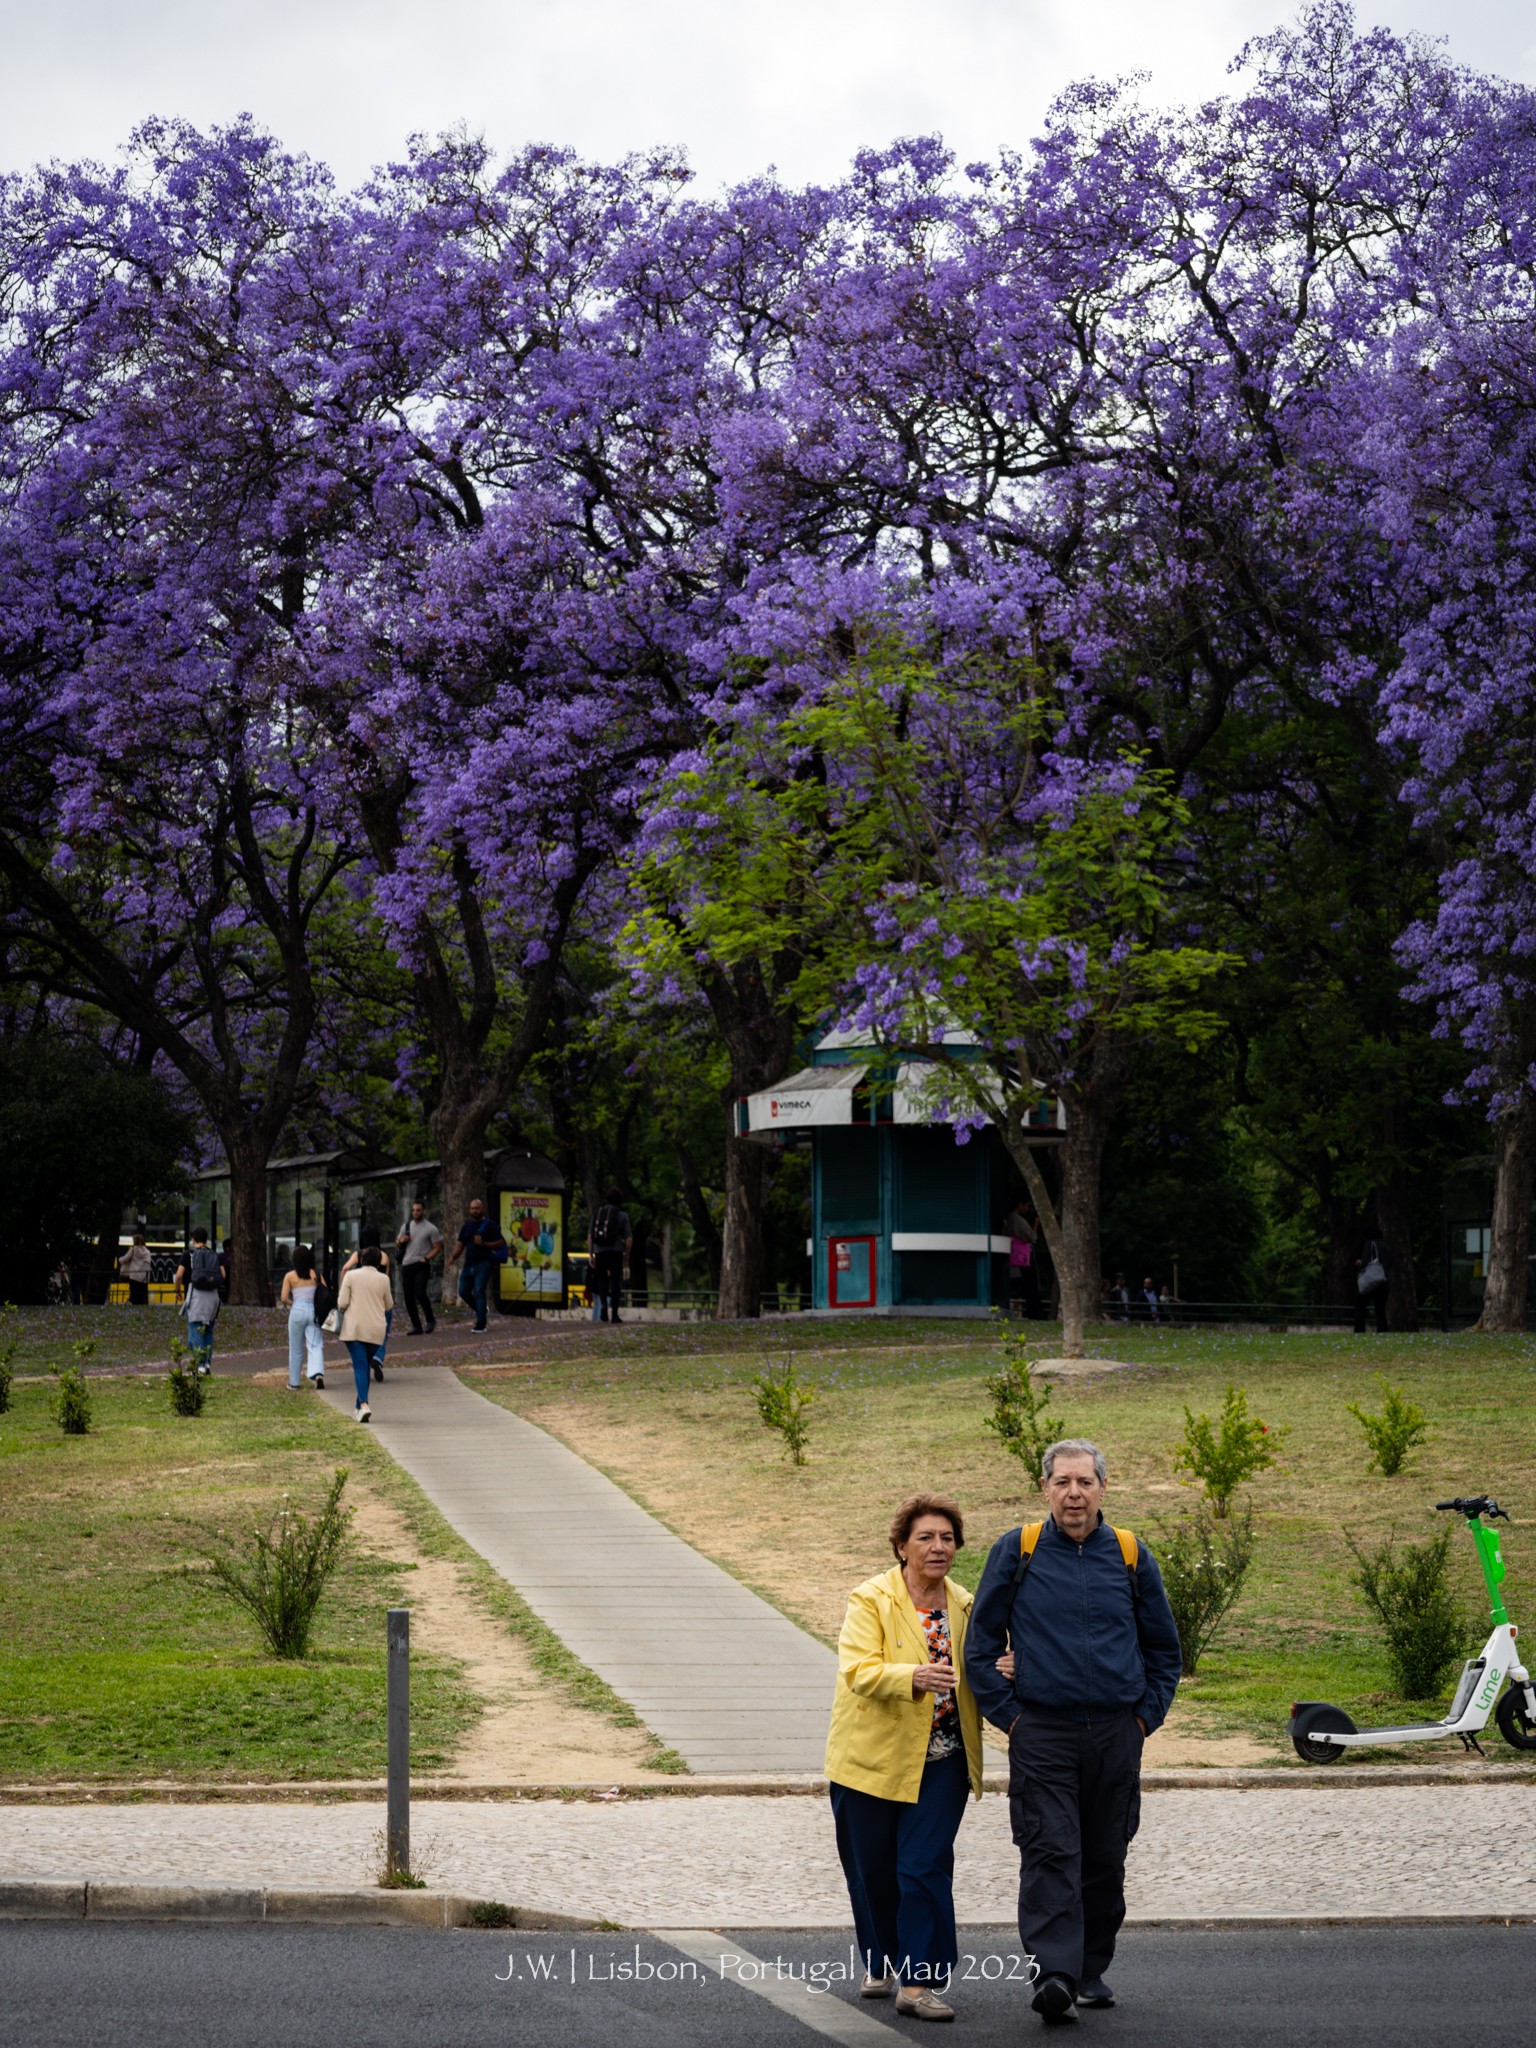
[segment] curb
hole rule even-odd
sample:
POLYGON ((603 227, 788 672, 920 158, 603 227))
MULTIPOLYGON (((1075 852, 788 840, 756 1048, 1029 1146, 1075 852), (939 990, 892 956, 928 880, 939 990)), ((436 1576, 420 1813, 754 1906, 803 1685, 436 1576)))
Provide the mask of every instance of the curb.
MULTIPOLYGON (((0 1921, 144 1923, 386 1926, 423 1929, 478 1928, 520 1932, 651 1932, 645 1927, 485 1902, 447 1891, 391 1892, 368 1888, 328 1891, 286 1887, 217 1887, 80 1880, 0 1880, 0 1921)), ((1516 1911, 1241 1913, 1209 1914, 1128 1914, 1125 1926, 1150 1931, 1242 1931, 1339 1927, 1522 1926, 1536 1924, 1536 1910, 1516 1911)), ((1013 1933, 1011 1922, 960 1922, 967 1931, 1013 1933)), ((844 1922, 827 1922, 824 1930, 796 1924, 796 1932, 847 1932, 844 1922)))
POLYGON ((293 1887, 230 1887, 87 1880, 0 1880, 0 1920, 302 1924, 311 1923, 439 1928, 494 1927, 532 1931, 595 1931, 603 1924, 592 1919, 474 1899, 461 1893, 371 1888, 316 1890, 293 1887))
MULTIPOLYGON (((1536 1784, 1536 1765, 1460 1762, 1438 1765, 1220 1767, 1146 1770, 1140 1782, 1144 1792, 1179 1790, 1308 1791, 1521 1782, 1536 1784)), ((380 1802, 387 1797, 386 1779, 362 1780, 192 1784, 168 1779, 104 1785, 87 1781, 0 1786, 0 1805, 249 1804, 380 1802)), ((643 1781, 530 1784, 459 1783, 442 1780, 416 1780, 411 1785, 412 1801, 515 1802, 545 1801, 609 1803, 628 1799, 825 1796, 828 1781, 819 1773, 764 1773, 748 1777, 695 1775, 643 1781)), ((1007 1775, 988 1772, 983 1779, 988 1792, 1007 1793, 1007 1775)))

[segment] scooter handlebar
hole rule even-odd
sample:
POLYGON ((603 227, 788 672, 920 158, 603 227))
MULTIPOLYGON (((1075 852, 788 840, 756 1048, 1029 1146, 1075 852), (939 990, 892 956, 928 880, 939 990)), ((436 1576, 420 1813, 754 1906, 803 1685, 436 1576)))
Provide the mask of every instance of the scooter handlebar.
POLYGON ((1436 1503, 1436 1511, 1452 1511, 1471 1518, 1480 1515, 1510 1519, 1491 1496, 1483 1496, 1460 1498, 1436 1503))

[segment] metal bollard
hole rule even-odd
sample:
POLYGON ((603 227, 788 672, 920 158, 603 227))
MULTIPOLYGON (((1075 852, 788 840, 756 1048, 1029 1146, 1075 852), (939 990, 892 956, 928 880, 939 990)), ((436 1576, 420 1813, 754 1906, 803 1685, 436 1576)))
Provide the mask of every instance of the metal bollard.
POLYGON ((409 1610, 392 1608, 387 1614, 387 1866, 390 1877, 410 1874, 409 1610))

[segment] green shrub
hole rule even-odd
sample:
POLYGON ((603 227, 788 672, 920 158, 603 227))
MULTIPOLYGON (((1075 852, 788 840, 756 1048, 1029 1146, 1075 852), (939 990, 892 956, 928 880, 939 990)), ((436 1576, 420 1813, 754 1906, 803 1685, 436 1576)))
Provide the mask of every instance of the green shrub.
POLYGON ((1022 1333, 1007 1333, 1003 1339, 1005 1361, 1001 1369, 983 1383, 994 1405, 984 1424, 1025 1467, 1037 1488, 1042 1482, 1043 1452, 1066 1433, 1058 1417, 1051 1412, 1052 1389, 1034 1382, 1029 1338, 1022 1333))
POLYGON ((172 1410, 179 1416, 196 1417, 202 1413, 206 1400, 207 1381, 192 1361, 189 1349, 178 1337, 171 1337, 171 1363, 166 1377, 172 1410))
POLYGON ((518 1923, 516 1908, 497 1901, 477 1901, 470 1906, 470 1921, 475 1927, 488 1929, 515 1928, 518 1923))
POLYGON ((808 1432, 806 1412, 816 1399, 815 1389, 798 1380, 791 1354, 779 1375, 765 1373, 755 1378, 754 1388, 758 1412, 764 1426, 781 1434, 789 1457, 795 1465, 803 1465, 808 1432))
POLYGON ((1287 1434, 1248 1414, 1246 1393, 1228 1384, 1218 1424, 1214 1425, 1207 1414, 1195 1415, 1185 1406, 1185 1432, 1174 1452, 1175 1467, 1187 1470, 1201 1486, 1215 1518, 1227 1520, 1235 1490, 1250 1476, 1277 1463, 1274 1452, 1287 1434))
POLYGON ((64 1434, 83 1435, 90 1432, 92 1407, 90 1394, 81 1368, 76 1366, 64 1369, 54 1368, 57 1384, 53 1401, 53 1412, 64 1434))
POLYGON ((1251 1508, 1230 1515, 1219 1525, 1202 1499, 1193 1511, 1172 1525, 1159 1524, 1156 1555, 1180 1639, 1183 1675, 1191 1676, 1240 1595, 1252 1561, 1255 1543, 1251 1508))
POLYGON ((253 1528, 248 1561, 243 1564, 226 1555, 207 1554, 214 1588, 248 1608, 275 1656, 301 1659, 306 1653, 316 1611, 328 1580, 338 1563, 352 1512, 340 1505, 348 1471, 340 1467, 334 1474, 319 1513, 313 1520, 294 1509, 287 1498, 268 1529, 253 1528))
POLYGON ((1464 1656, 1465 1624, 1449 1580, 1450 1548, 1457 1531, 1449 1526, 1423 1543, 1405 1545, 1399 1553, 1393 1538, 1369 1553, 1349 1540, 1358 1567, 1351 1577, 1383 1629, 1394 1688, 1406 1700, 1431 1700, 1439 1695, 1449 1672, 1464 1656))
POLYGON ((1411 1450, 1427 1437, 1429 1424, 1422 1410, 1381 1377, 1380 1382, 1384 1392, 1383 1408, 1379 1414, 1370 1414, 1354 1403, 1348 1405, 1348 1412, 1360 1423, 1373 1453, 1366 1470, 1377 1469, 1385 1477, 1396 1476, 1409 1463, 1411 1450))

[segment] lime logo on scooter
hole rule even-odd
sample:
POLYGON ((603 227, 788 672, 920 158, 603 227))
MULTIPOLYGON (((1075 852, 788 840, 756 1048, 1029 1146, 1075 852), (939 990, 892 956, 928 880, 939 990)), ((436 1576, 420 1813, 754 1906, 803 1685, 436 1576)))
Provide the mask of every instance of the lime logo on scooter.
POLYGON ((1475 1545, 1488 1594, 1493 1630, 1479 1656, 1466 1661, 1449 1710, 1440 1720, 1360 1730, 1346 1712, 1331 1703, 1314 1701, 1293 1703, 1288 1730, 1297 1753, 1306 1762, 1319 1764, 1341 1761, 1346 1748, 1421 1741, 1458 1736, 1464 1747, 1483 1754, 1475 1738, 1493 1712, 1503 1739, 1519 1750, 1536 1750, 1536 1688, 1516 1652, 1516 1632, 1498 1590, 1506 1574, 1497 1531, 1482 1519, 1509 1518, 1489 1495, 1436 1503, 1437 1510, 1462 1514, 1475 1545), (1510 1684, 1500 1698, 1500 1689, 1507 1674, 1510 1684))

